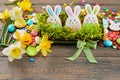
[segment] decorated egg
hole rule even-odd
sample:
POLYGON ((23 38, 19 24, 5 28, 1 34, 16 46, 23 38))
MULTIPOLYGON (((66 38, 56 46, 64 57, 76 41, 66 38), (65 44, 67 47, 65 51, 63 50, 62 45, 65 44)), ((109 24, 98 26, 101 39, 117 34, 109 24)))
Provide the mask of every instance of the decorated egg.
POLYGON ((26 25, 26 23, 24 19, 22 18, 17 18, 14 23, 14 25, 18 28, 24 28, 26 25))
POLYGON ((112 46, 112 41, 108 40, 105 40, 103 43, 105 47, 109 47, 112 46))
POLYGON ((32 57, 37 55, 38 54, 36 48, 33 46, 29 46, 28 48, 27 46, 26 53, 27 55, 32 57))
POLYGON ((12 32, 11 33, 15 31, 15 28, 14 24, 10 24, 8 27, 8 32, 12 32))
POLYGON ((27 21, 27 24, 30 25, 34 24, 34 21, 30 19, 30 20, 27 21))
POLYGON ((40 42, 40 37, 38 35, 36 38, 35 36, 35 40, 36 44, 39 44, 40 42))
POLYGON ((38 31, 34 30, 32 30, 31 33, 32 35, 37 36, 38 35, 38 31))
POLYGON ((119 46, 120 44, 120 39, 119 37, 116 41, 119 46))
POLYGON ((34 62, 35 60, 35 58, 30 58, 29 60, 30 62, 34 62))

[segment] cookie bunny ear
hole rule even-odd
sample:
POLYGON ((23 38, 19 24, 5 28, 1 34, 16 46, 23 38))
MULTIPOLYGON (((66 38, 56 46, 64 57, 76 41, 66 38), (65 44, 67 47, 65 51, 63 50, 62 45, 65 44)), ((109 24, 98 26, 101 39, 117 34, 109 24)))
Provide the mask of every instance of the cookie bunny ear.
POLYGON ((75 6, 74 9, 74 14, 77 16, 79 16, 81 8, 80 6, 75 6))
POLYGON ((107 29, 109 25, 108 21, 106 19, 102 19, 103 25, 103 27, 107 29))
POLYGON ((51 16, 55 15, 54 14, 52 7, 49 5, 47 5, 46 8, 47 13, 51 16))
POLYGON ((66 6, 65 10, 68 16, 73 16, 73 12, 70 6, 66 6))
POLYGON ((93 12, 96 16, 98 14, 100 10, 100 6, 98 5, 96 5, 95 7, 94 5, 93 12))
POLYGON ((90 4, 86 4, 85 7, 85 11, 86 9, 87 14, 92 14, 92 8, 90 4))
POLYGON ((59 16, 59 15, 61 11, 61 6, 57 5, 56 4, 54 11, 55 15, 59 16))

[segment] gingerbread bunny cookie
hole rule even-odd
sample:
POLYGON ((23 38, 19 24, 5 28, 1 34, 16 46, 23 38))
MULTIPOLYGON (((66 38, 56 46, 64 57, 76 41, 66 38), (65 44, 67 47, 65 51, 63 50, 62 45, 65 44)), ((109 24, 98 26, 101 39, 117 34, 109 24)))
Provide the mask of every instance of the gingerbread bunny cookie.
POLYGON ((93 11, 91 5, 90 4, 86 4, 85 7, 86 12, 87 14, 84 19, 84 22, 82 23, 98 23, 98 21, 97 14, 98 14, 100 10, 100 6, 99 5, 95 5, 93 9, 93 11))
POLYGON ((74 14, 70 6, 66 6, 65 10, 68 16, 68 18, 66 20, 65 26, 67 27, 74 28, 72 29, 76 30, 81 28, 81 22, 78 16, 79 16, 81 8, 80 6, 75 6, 74 9, 74 14))
POLYGON ((54 12, 51 6, 49 5, 47 5, 46 8, 46 10, 49 15, 48 20, 47 18, 47 22, 56 23, 60 23, 58 24, 62 25, 61 22, 60 18, 59 17, 61 10, 61 6, 57 5, 54 7, 54 12))

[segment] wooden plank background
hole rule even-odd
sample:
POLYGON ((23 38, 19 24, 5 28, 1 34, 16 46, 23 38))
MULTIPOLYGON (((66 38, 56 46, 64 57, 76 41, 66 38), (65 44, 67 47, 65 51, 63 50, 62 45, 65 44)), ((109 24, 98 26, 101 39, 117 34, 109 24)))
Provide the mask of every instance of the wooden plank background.
MULTIPOLYGON (((15 61, 11 63, 9 62, 7 57, 5 56, 0 52, 0 80, 119 80, 120 78, 120 50, 118 50, 110 48, 105 48, 98 46, 96 50, 92 49, 92 51, 95 57, 99 63, 97 64, 90 64, 87 60, 84 54, 84 53, 75 61, 73 62, 66 60, 66 58, 72 55, 77 49, 75 45, 53 45, 52 48, 53 52, 49 54, 47 58, 44 58, 39 55, 36 57, 35 58, 35 62, 31 63, 30 61, 29 63, 29 57, 25 56, 20 60, 15 60, 15 61)), ((45 10, 42 7, 49 4, 53 6, 57 4, 62 5, 65 3, 69 3, 73 0, 30 0, 34 3, 33 8, 34 8, 36 12, 41 12, 45 10)), ((108 9, 112 9, 115 8, 118 10, 120 10, 120 0, 86 0, 86 3, 90 3, 90 4, 94 5, 97 3, 102 6, 101 11, 102 9, 102 8, 107 7, 108 9)), ((8 1, 6 0, 0 0, 0 12, 7 8, 10 10, 13 7, 11 6, 7 6, 3 5, 8 1)), ((76 0, 76 2, 73 6, 82 4, 81 3, 81 0, 76 0)), ((2 28, 3 23, 0 23, 0 31, 2 28)), ((0 50, 1 52, 2 50, 2 49, 0 50)))

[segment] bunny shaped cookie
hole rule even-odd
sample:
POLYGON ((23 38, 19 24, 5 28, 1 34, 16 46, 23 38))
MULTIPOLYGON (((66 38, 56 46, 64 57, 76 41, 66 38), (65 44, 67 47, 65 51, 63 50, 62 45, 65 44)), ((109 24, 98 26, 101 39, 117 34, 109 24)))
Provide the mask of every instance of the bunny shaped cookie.
POLYGON ((74 9, 74 14, 70 6, 66 6, 65 10, 68 16, 68 18, 66 20, 65 26, 72 28, 75 30, 77 30, 81 28, 81 22, 78 16, 79 16, 81 8, 80 6, 75 6, 74 9))
POLYGON ((120 23, 115 23, 114 21, 110 20, 110 22, 109 29, 113 31, 119 31, 120 29, 120 23))
POLYGON ((51 6, 49 5, 47 5, 46 8, 46 10, 49 15, 48 20, 47 18, 47 22, 56 23, 60 23, 58 24, 62 25, 61 22, 60 17, 59 19, 59 15, 61 11, 61 6, 57 5, 54 7, 54 12, 51 6))
POLYGON ((100 10, 100 6, 99 5, 95 5, 93 9, 93 11, 91 5, 90 4, 86 4, 85 7, 86 12, 87 14, 84 19, 84 22, 82 23, 98 23, 98 21, 97 14, 98 14, 100 10))

